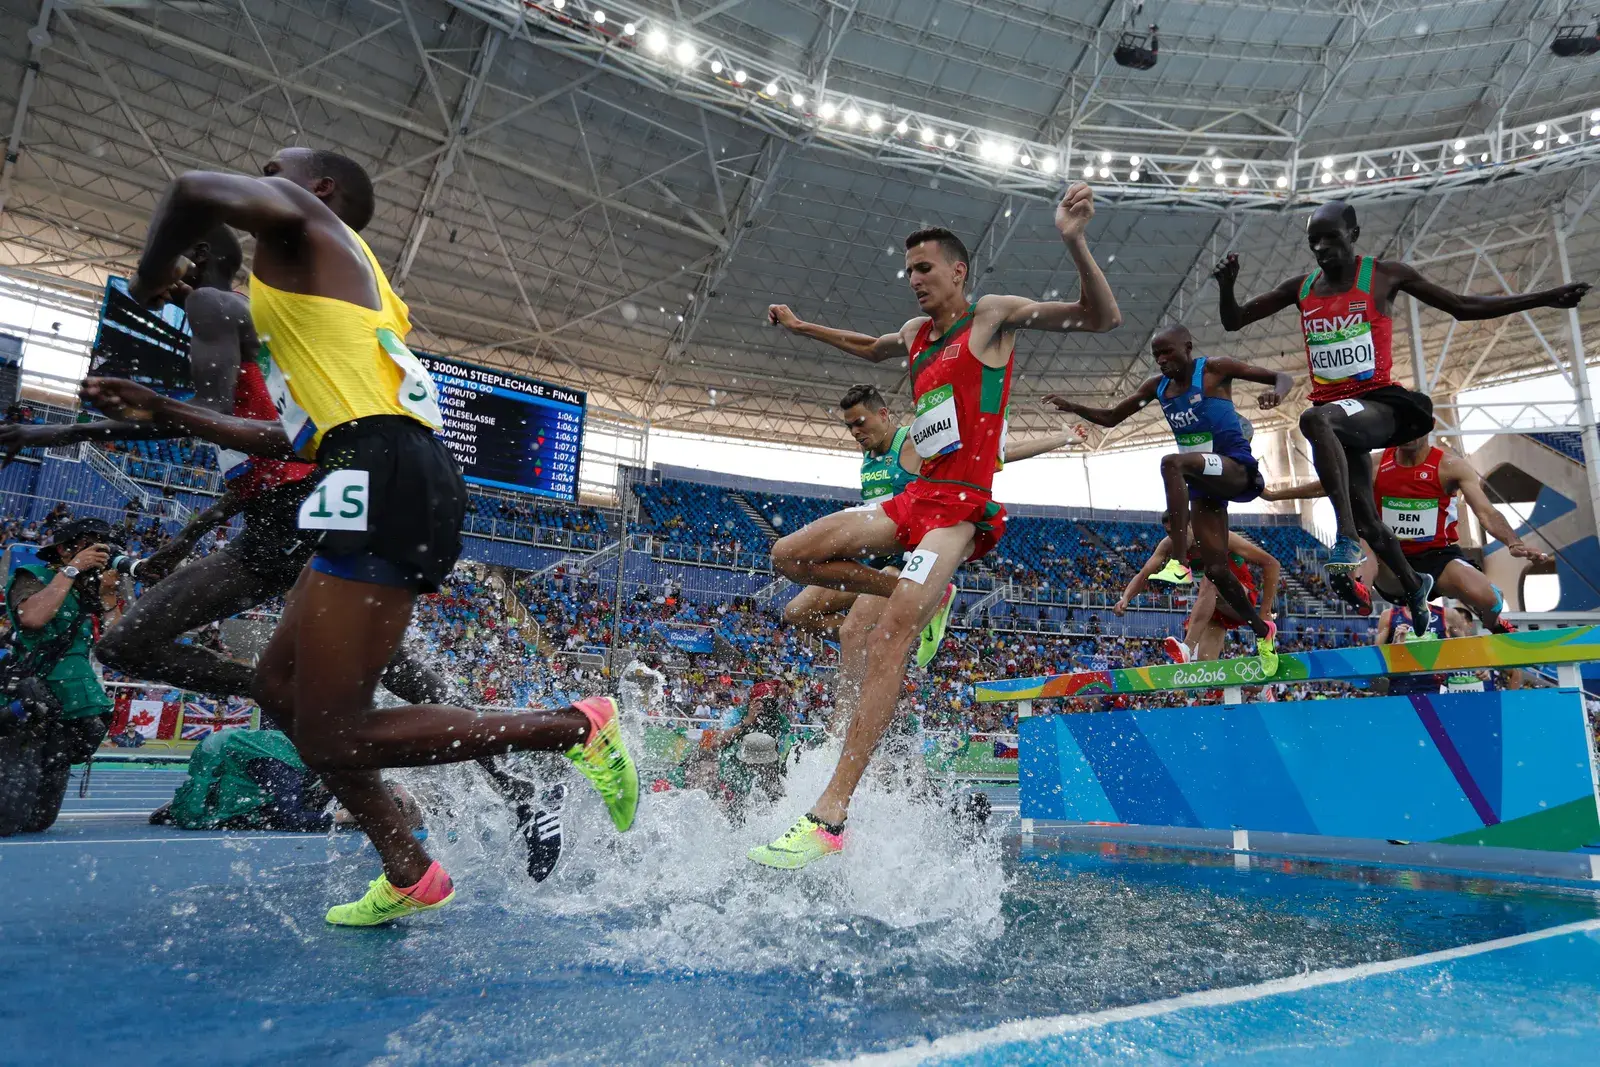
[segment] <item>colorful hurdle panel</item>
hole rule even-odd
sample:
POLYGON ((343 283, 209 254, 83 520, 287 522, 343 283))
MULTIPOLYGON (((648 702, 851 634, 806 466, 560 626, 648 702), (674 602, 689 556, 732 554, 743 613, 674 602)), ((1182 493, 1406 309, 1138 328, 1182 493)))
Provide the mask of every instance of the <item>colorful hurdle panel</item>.
MULTIPOLYGON (((1283 654, 1273 682, 1355 681, 1395 675, 1559 664, 1560 684, 1554 688, 1327 699, 1288 698, 1242 704, 1239 688, 1266 681, 1255 657, 976 682, 979 703, 1019 702, 1020 794, 1024 832, 1037 820, 1231 832, 1234 849, 1252 833, 1571 852, 1600 839, 1595 767, 1577 664, 1600 660, 1600 625, 1407 644, 1283 654), (1227 694, 1222 705, 1044 714, 1034 701, 1218 686, 1227 694)), ((1585 877, 1600 877, 1600 856, 1583 857, 1585 877)))

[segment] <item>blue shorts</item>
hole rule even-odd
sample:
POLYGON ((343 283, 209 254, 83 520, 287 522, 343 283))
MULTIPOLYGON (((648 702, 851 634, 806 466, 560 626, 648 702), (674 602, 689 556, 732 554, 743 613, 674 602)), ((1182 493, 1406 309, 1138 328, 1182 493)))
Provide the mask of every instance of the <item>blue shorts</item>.
POLYGON ((1264 478, 1260 471, 1257 460, 1247 448, 1240 451, 1214 453, 1225 458, 1236 461, 1246 468, 1250 476, 1250 485, 1243 493, 1230 497, 1222 497, 1207 491, 1192 481, 1189 484, 1189 497, 1191 501, 1206 500, 1215 500, 1233 502, 1247 502, 1257 499, 1265 489, 1264 478))
POLYGON ((369 552, 358 552, 340 555, 334 555, 319 551, 311 559, 310 566, 314 571, 351 581, 388 586, 420 592, 425 584, 419 573, 369 552))

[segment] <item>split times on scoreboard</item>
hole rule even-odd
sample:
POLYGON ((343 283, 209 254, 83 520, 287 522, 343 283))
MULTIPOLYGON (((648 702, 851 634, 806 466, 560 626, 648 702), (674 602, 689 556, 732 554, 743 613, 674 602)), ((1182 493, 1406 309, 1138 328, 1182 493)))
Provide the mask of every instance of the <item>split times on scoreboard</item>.
POLYGON ((524 492, 572 502, 577 501, 579 468, 585 419, 586 393, 425 354, 416 354, 436 383, 444 426, 437 433, 460 465, 467 483, 524 492))

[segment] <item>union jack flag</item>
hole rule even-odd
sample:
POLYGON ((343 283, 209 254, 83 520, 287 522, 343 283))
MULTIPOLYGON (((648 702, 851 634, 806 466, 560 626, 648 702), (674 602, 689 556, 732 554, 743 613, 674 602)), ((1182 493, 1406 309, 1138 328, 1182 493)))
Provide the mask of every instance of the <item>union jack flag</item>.
POLYGON ((252 710, 250 705, 240 701, 233 701, 224 707, 209 699, 201 698, 184 702, 181 738, 187 740, 202 740, 212 733, 230 729, 250 728, 252 722, 252 710))

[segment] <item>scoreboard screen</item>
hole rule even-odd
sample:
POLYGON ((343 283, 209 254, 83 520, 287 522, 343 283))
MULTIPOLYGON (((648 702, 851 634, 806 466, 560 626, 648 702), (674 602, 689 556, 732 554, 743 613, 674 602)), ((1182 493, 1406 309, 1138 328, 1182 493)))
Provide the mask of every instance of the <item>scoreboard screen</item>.
POLYGON ((435 380, 444 427, 437 433, 460 465, 469 484, 508 489, 576 503, 586 403, 586 393, 421 353, 416 355, 435 380))
POLYGON ((145 308, 130 298, 126 279, 114 276, 108 279, 90 360, 90 375, 132 379, 170 396, 185 400, 194 393, 189 360, 190 328, 182 309, 171 303, 157 309, 145 308))

